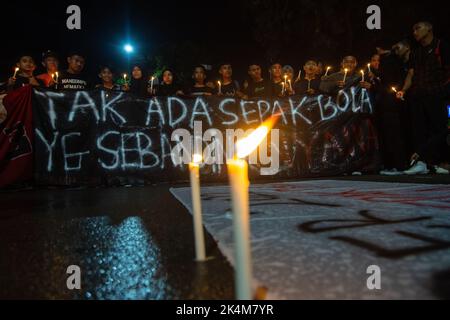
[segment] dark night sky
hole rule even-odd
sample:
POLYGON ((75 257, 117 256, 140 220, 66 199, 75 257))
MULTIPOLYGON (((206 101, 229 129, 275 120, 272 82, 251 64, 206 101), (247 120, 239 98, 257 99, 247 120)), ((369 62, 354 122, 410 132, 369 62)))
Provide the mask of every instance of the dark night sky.
MULTIPOLYGON (((112 64, 120 71, 124 71, 127 62, 122 46, 128 40, 137 47, 136 55, 153 56, 159 54, 166 57, 166 64, 174 65, 176 59, 180 60, 184 58, 191 63, 216 63, 223 60, 231 61, 238 76, 242 76, 247 62, 253 59, 266 59, 266 48, 259 42, 254 21, 264 9, 264 1, 199 1, 115 1, 73 1, 10 1, 1 3, 0 25, 2 32, 2 49, 0 53, 0 75, 2 80, 11 73, 14 60, 21 52, 30 52, 38 59, 40 52, 46 49, 53 49, 63 56, 72 49, 79 49, 87 55, 87 69, 94 72, 99 64, 112 64), (66 7, 71 4, 79 4, 82 11, 82 31, 70 31, 66 29, 66 7), (260 9, 248 10, 249 4, 261 2, 260 9), (175 55, 164 55, 168 47, 174 48, 175 55)), ((312 54, 329 63, 336 63, 351 45, 351 52, 367 60, 375 45, 388 46, 410 33, 412 23, 418 19, 428 19, 434 23, 438 33, 448 40, 450 27, 448 11, 440 1, 357 1, 298 0, 289 2, 295 13, 292 18, 281 18, 287 25, 277 24, 276 17, 263 24, 271 31, 278 27, 285 40, 273 41, 279 52, 277 56, 283 63, 292 64, 296 69, 312 54), (352 34, 346 41, 346 49, 339 47, 344 35, 334 34, 332 29, 340 29, 337 17, 344 6, 351 6, 351 25, 352 34), (382 31, 368 31, 365 26, 366 15, 365 8, 370 4, 379 4, 382 9, 382 31), (311 43, 316 41, 317 37, 313 32, 328 32, 332 35, 331 39, 340 43, 329 42, 323 46, 323 50, 312 50, 311 43), (328 12, 320 23, 322 29, 317 31, 317 21, 311 13, 311 3, 323 3, 321 10, 328 12)), ((283 3, 289 0, 278 0, 283 3)))

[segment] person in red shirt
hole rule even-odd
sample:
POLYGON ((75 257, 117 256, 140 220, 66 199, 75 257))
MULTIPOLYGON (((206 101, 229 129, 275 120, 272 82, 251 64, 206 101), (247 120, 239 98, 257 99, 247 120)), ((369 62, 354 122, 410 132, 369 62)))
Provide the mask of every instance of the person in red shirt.
POLYGON ((43 53, 43 57, 42 64, 46 70, 46 72, 41 74, 37 76, 37 79, 39 79, 43 82, 45 87, 53 87, 55 84, 55 78, 56 80, 58 70, 59 62, 57 55, 53 52, 49 50, 43 53))

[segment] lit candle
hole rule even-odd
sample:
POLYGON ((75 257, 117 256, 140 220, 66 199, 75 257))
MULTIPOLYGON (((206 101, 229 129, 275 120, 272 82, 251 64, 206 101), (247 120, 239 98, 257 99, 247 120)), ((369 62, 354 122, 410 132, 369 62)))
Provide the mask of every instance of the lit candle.
POLYGON ((360 71, 362 76, 362 80, 360 81, 364 82, 365 80, 365 75, 363 70, 360 71))
POLYGON ((127 79, 127 75, 125 72, 123 75, 124 82, 126 85, 127 79))
POLYGON ((16 79, 16 76, 19 70, 18 66, 17 68, 16 66, 15 71, 13 77, 13 79, 16 79))
POLYGON ((220 94, 221 96, 222 92, 221 87, 221 82, 220 81, 216 82, 218 83, 218 94, 220 94))
POLYGON ((285 94, 286 86, 284 82, 282 82, 282 95, 284 95, 285 94))
POLYGON ((287 76, 285 73, 284 78, 284 84, 286 88, 287 86, 287 76))
POLYGON ((55 81, 54 79, 55 83, 58 83, 59 75, 59 73, 57 72, 55 72, 55 81))
POLYGON ((369 62, 367 65, 369 73, 373 72, 371 70, 371 65, 369 62))
POLYGON ((248 300, 252 299, 252 289, 251 285, 252 275, 251 249, 250 242, 250 226, 249 203, 249 191, 248 168, 247 162, 243 159, 253 152, 268 134, 278 118, 278 116, 272 116, 248 136, 238 141, 236 145, 237 152, 235 158, 231 160, 227 160, 227 168, 231 189, 231 194, 233 214, 233 227, 235 255, 235 287, 237 300, 248 300))
POLYGON ((326 76, 328 76, 329 71, 331 68, 331 66, 328 66, 326 69, 325 77, 326 76))
POLYGON ((345 83, 348 71, 348 70, 346 67, 344 70, 344 75, 343 82, 345 83))
POLYGON ((189 163, 190 178, 191 194, 193 207, 193 213, 194 235, 195 241, 196 261, 203 261, 206 259, 205 250, 205 246, 203 229, 202 216, 200 189, 199 168, 202 161, 202 156, 198 154, 194 154, 193 158, 191 163, 189 163))
POLYGON ((153 75, 151 78, 151 88, 150 88, 152 95, 153 93, 153 86, 155 77, 153 75))
POLYGON ((311 88, 310 83, 312 82, 310 81, 312 80, 308 79, 308 92, 311 88))
MULTIPOLYGON (((394 87, 391 88, 393 92, 397 94, 398 92, 396 88, 394 87)), ((403 97, 399 98, 404 101, 404 98, 403 97)))
POLYGON ((291 80, 288 80, 289 86, 291 93, 293 91, 292 86, 291 80))

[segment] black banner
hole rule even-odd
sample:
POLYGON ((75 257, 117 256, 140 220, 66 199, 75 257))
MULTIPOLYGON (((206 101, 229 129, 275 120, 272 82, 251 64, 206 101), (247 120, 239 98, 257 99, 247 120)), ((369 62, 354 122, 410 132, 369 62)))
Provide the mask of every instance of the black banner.
MULTIPOLYGON (((342 91, 335 97, 323 95, 309 96, 299 96, 277 99, 245 100, 214 97, 181 98, 177 97, 157 97, 150 99, 139 99, 126 93, 97 91, 59 92, 44 90, 35 90, 37 103, 34 107, 35 143, 35 177, 37 183, 70 185, 87 184, 105 184, 109 185, 138 184, 150 182, 183 180, 187 178, 187 165, 175 163, 171 154, 178 141, 171 141, 172 132, 183 127, 193 134, 195 121, 201 121, 203 131, 213 127, 224 133, 227 129, 244 129, 255 128, 265 119, 274 114, 280 115, 276 128, 280 129, 280 169, 276 177, 322 176, 374 170, 378 167, 378 140, 372 118, 373 106, 368 92, 358 87, 351 87, 342 91)), ((205 178, 217 179, 226 177, 225 165, 207 165, 200 170, 205 178)), ((260 176, 260 171, 251 169, 250 173, 254 178, 260 176)))

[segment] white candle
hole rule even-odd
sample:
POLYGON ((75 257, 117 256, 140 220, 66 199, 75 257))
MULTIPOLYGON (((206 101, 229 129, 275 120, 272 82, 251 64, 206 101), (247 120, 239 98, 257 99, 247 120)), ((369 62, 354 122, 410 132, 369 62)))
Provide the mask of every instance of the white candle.
POLYGON ((308 92, 311 88, 311 84, 310 86, 311 81, 312 80, 308 79, 308 92))
POLYGON ((286 94, 285 93, 286 87, 284 82, 282 82, 282 95, 286 94))
POLYGON ((222 92, 221 87, 221 82, 220 81, 216 82, 218 83, 218 94, 220 94, 221 96, 222 92))
POLYGON ((367 65, 369 73, 373 72, 371 70, 371 65, 369 62, 367 65))
POLYGON ((125 74, 127 73, 123 74, 124 83, 126 84, 127 80, 127 74, 125 74))
POLYGON ((285 73, 284 78, 284 84, 286 88, 287 86, 287 76, 285 73))
POLYGON ((365 80, 365 75, 363 70, 360 71, 362 76, 362 80, 360 81, 364 82, 365 80))
POLYGON ((299 82, 297 81, 301 80, 302 69, 301 71, 300 69, 297 77, 297 78, 295 82, 299 82))
POLYGON ((250 238, 249 193, 248 166, 247 161, 240 159, 234 159, 227 161, 228 176, 230 181, 233 215, 234 243, 236 265, 235 276, 235 285, 236 299, 241 300, 252 300, 252 288, 251 284, 252 276, 252 268, 250 238))
POLYGON ((247 137, 238 141, 236 146, 237 148, 236 157, 231 160, 227 160, 227 167, 231 190, 231 194, 233 214, 233 227, 234 239, 235 261, 235 281, 236 299, 241 300, 248 300, 252 299, 252 265, 251 256, 250 233, 249 194, 248 166, 247 162, 243 159, 253 152, 264 139, 280 116, 273 116, 267 120, 247 137))
POLYGON ((329 65, 326 70, 325 76, 328 76, 329 71, 331 68, 329 65))
POLYGON ((344 70, 344 76, 343 81, 345 85, 345 83, 346 79, 348 71, 348 70, 346 67, 344 70))
POLYGON ((292 86, 291 80, 288 80, 290 91, 293 91, 292 86))
POLYGON ((57 83, 58 83, 59 75, 59 73, 57 72, 55 72, 55 78, 54 82, 57 83))
POLYGON ((194 235, 195 241, 196 261, 206 261, 205 247, 202 217, 201 199, 199 170, 200 164, 202 160, 202 156, 194 153, 193 160, 189 165, 190 177, 191 195, 193 207, 193 215, 194 235))
POLYGON ((153 89, 154 79, 155 79, 152 75, 151 80, 151 86, 150 90, 151 88, 151 92, 153 95, 153 89))
POLYGON ((17 68, 16 66, 15 71, 13 77, 13 79, 15 79, 17 74, 19 70, 18 66, 17 68))

